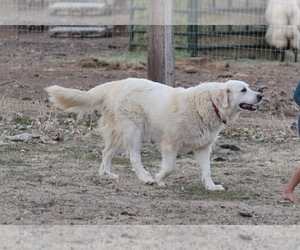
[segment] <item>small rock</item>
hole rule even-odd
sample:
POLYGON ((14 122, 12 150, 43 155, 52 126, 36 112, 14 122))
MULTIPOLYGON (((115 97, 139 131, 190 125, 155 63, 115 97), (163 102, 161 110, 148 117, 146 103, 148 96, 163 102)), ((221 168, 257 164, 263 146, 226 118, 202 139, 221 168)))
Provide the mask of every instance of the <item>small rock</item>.
POLYGON ((197 69, 194 67, 187 67, 186 69, 185 67, 185 72, 189 74, 193 74, 197 73, 197 69))

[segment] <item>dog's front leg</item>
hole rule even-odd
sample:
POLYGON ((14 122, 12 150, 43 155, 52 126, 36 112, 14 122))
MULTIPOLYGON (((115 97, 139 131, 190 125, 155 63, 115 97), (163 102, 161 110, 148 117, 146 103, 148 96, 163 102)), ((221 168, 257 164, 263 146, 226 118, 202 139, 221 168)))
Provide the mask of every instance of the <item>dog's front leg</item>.
POLYGON ((166 145, 162 145, 162 159, 163 157, 162 164, 162 168, 160 172, 155 176, 155 180, 158 186, 163 187, 165 187, 166 186, 164 181, 173 171, 177 156, 178 148, 179 147, 175 144, 164 144, 166 145))
POLYGON ((194 152, 194 153, 196 160, 202 171, 202 182, 204 182, 205 188, 208 190, 223 190, 225 189, 221 186, 223 185, 215 185, 213 181, 212 182, 210 167, 210 161, 211 145, 209 145, 204 147, 203 147, 195 151, 194 152))

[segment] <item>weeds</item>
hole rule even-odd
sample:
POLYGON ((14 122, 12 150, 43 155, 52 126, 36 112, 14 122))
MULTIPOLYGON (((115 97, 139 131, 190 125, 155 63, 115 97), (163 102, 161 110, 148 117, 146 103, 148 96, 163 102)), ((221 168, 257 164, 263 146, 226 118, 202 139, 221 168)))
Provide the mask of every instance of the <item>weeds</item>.
POLYGON ((24 116, 20 114, 16 114, 16 115, 12 117, 11 123, 14 125, 32 125, 33 121, 34 121, 33 118, 26 116, 24 116))

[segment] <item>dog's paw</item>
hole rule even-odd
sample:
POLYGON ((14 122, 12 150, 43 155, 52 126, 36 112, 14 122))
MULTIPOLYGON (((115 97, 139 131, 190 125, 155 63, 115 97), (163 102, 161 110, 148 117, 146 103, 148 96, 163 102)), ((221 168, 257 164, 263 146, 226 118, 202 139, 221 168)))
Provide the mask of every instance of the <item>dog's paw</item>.
POLYGON ((155 181, 151 176, 145 176, 145 177, 140 179, 141 181, 147 185, 151 185, 156 182, 155 181))
POLYGON ((164 181, 165 179, 166 178, 162 178, 162 174, 160 173, 159 173, 155 175, 155 181, 158 186, 159 187, 163 187, 161 188, 167 187, 164 181))
POLYGON ((167 186, 164 181, 160 181, 156 180, 156 184, 159 186, 157 187, 166 188, 167 186))
POLYGON ((158 183, 156 182, 159 188, 166 188, 169 186, 163 182, 158 183))
POLYGON ((149 172, 145 171, 142 172, 137 175, 139 180, 148 185, 148 184, 150 185, 154 183, 155 183, 155 181, 152 177, 149 172))
POLYGON ((206 189, 209 190, 213 191, 220 190, 225 190, 225 188, 221 185, 212 185, 210 186, 206 186, 206 189))
POLYGON ((119 176, 115 174, 108 172, 103 171, 99 171, 99 175, 103 178, 111 180, 116 181, 118 182, 119 180, 119 176))
POLYGON ((152 179, 146 182, 143 183, 146 185, 151 185, 155 184, 155 180, 151 178, 152 179))

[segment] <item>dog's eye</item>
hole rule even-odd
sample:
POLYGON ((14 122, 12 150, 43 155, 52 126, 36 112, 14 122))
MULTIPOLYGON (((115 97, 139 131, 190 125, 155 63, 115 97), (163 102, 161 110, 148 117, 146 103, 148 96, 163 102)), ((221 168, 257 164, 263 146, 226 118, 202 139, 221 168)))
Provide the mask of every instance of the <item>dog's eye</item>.
POLYGON ((247 90, 248 89, 244 88, 240 91, 243 92, 247 92, 247 90))

